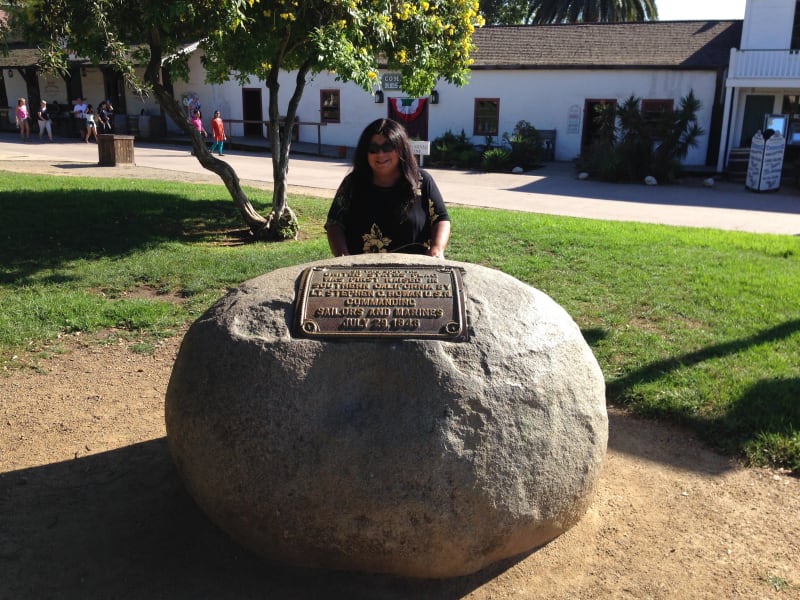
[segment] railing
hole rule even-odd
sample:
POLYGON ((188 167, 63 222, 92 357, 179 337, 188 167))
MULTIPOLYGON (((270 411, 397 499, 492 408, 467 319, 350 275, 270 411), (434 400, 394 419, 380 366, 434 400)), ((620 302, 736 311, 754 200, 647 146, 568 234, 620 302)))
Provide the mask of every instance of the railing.
MULTIPOLYGON (((269 121, 249 120, 225 119, 224 123, 227 133, 228 138, 232 138, 232 124, 241 125, 244 131, 244 125, 259 125, 264 127, 264 137, 269 139, 269 121)), ((295 121, 293 127, 293 141, 299 141, 299 126, 312 126, 316 127, 317 133, 317 140, 318 154, 322 155, 321 132, 321 127, 327 124, 323 122, 313 122, 295 121)))
POLYGON ((735 79, 759 80, 778 79, 800 79, 800 50, 744 50, 732 49, 730 59, 728 78, 735 79))

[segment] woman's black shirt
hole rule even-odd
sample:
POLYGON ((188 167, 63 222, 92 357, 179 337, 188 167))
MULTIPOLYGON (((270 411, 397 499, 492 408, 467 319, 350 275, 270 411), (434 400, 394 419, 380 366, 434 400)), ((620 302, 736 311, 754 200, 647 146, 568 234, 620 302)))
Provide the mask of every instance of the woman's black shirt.
POLYGON ((383 188, 370 183, 357 185, 352 174, 347 175, 337 191, 327 218, 326 229, 331 225, 338 225, 343 229, 349 254, 357 254, 379 252, 398 252, 424 255, 431 246, 432 225, 440 220, 449 221, 449 217, 440 192, 430 175, 421 169, 419 193, 412 202, 403 179, 391 188, 383 188))

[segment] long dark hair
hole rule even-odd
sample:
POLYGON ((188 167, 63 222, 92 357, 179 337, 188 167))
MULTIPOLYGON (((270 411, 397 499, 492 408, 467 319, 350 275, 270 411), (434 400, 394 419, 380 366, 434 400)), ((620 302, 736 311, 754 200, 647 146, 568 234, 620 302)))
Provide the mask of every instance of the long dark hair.
POLYGON ((400 162, 399 166, 404 184, 408 192, 408 205, 412 204, 418 195, 420 186, 420 175, 416 159, 410 147, 408 136, 404 127, 394 120, 384 118, 378 119, 367 125, 361 134, 355 150, 352 173, 355 185, 361 189, 372 182, 372 172, 368 162, 368 147, 374 135, 379 134, 383 136, 394 145, 399 157, 400 162))

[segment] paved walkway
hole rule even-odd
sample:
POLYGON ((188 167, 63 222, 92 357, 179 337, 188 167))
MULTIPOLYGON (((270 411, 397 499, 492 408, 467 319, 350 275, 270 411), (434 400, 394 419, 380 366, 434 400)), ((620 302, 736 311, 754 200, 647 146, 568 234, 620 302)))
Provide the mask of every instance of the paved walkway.
MULTIPOLYGON (((448 204, 466 205, 606 220, 629 221, 779 234, 800 235, 800 189, 787 183, 779 191, 758 193, 744 189, 743 184, 722 181, 712 188, 704 187, 700 178, 690 178, 678 185, 650 186, 631 184, 616 184, 577 180, 571 163, 547 163, 542 169, 519 175, 432 169, 432 173, 448 204)), ((135 167, 98 167, 98 149, 95 143, 86 144, 78 140, 34 141, 22 144, 16 134, 0 134, 0 168, 13 169, 31 161, 66 172, 80 170, 85 175, 132 175, 138 168, 174 171, 195 176, 198 181, 219 181, 215 176, 202 168, 186 147, 135 141, 135 167)), ((345 160, 292 154, 288 182, 294 191, 330 197, 351 165, 345 160)), ((236 150, 227 152, 223 159, 233 165, 242 181, 272 183, 272 167, 269 153, 236 150)))

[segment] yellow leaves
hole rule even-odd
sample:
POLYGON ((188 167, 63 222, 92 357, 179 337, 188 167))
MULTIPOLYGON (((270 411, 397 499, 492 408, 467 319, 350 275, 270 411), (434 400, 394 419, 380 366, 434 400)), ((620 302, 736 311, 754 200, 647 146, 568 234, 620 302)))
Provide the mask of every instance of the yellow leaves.
POLYGON ((405 49, 402 49, 395 53, 395 57, 397 61, 401 64, 405 64, 407 60, 407 54, 405 49))
POLYGON ((387 31, 391 31, 394 27, 393 23, 391 19, 388 15, 381 15, 380 20, 382 24, 382 25, 387 31))
POLYGON ((296 19, 295 15, 291 13, 289 13, 283 12, 285 13, 280 13, 279 17, 284 20, 291 21, 295 21, 296 19))
POLYGON ((403 2, 398 8, 399 10, 394 13, 395 18, 400 20, 405 21, 418 14, 417 7, 407 2, 403 2))

